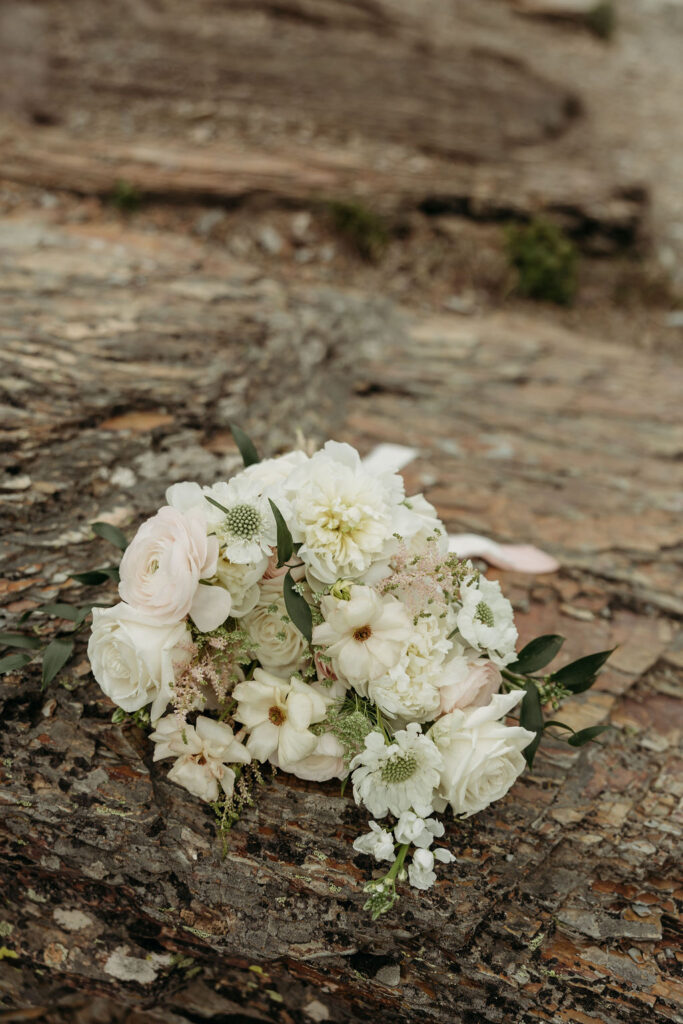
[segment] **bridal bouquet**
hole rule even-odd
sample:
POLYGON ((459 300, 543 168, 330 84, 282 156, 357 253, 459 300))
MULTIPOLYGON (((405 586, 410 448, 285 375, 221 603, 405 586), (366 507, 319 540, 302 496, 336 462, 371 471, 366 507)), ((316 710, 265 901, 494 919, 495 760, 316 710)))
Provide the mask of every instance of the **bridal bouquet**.
MULTIPOLYGON (((169 765, 167 778, 212 806, 224 837, 263 780, 263 764, 308 780, 350 782, 355 801, 370 813, 369 830, 354 841, 354 850, 388 866, 383 875, 368 882, 366 907, 376 918, 397 900, 397 880, 424 891, 434 885, 436 866, 455 859, 444 843, 443 811, 467 818, 503 797, 532 758, 546 727, 560 728, 574 746, 593 738, 602 726, 576 733, 558 721, 544 722, 543 709, 590 687, 610 651, 591 655, 550 674, 538 674, 560 650, 561 636, 543 636, 516 653, 517 634, 512 607, 498 584, 449 551, 449 538, 432 505, 421 494, 406 497, 402 478, 395 471, 370 472, 352 447, 331 441, 310 457, 301 450, 261 461, 246 434, 232 428, 246 467, 230 480, 205 487, 185 481, 168 487, 165 505, 141 526, 128 546, 120 530, 100 522, 93 529, 125 549, 120 565, 73 576, 84 585, 117 579, 120 601, 114 605, 46 605, 41 611, 71 621, 76 630, 93 614, 88 654, 96 681, 117 707, 114 722, 130 717, 149 731, 155 759, 169 765)), ((43 679, 48 683, 69 659, 74 641, 69 632, 51 641, 43 656, 43 679)), ((2 634, 4 644, 28 649, 0 660, 4 672, 24 665, 41 645, 40 637, 2 634)))

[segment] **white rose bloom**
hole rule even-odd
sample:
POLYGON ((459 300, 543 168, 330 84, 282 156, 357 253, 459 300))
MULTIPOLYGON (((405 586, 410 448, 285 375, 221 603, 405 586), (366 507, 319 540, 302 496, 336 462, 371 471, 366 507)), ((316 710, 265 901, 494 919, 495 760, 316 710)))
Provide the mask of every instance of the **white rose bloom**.
POLYGON ((494 663, 484 658, 469 660, 465 656, 454 660, 454 664, 448 666, 451 670, 447 680, 440 690, 440 713, 448 713, 456 709, 463 709, 486 706, 490 701, 492 696, 499 691, 502 678, 500 671, 494 663))
POLYGON ((495 694, 487 706, 464 711, 456 710, 438 719, 430 730, 429 735, 438 748, 443 758, 443 767, 434 805, 438 811, 450 804, 455 814, 467 817, 482 810, 491 803, 503 797, 526 766, 522 751, 534 738, 535 733, 517 726, 507 726, 502 720, 523 697, 524 690, 516 690, 508 694, 495 694))
MULTIPOLYGON (((328 781, 334 778, 342 780, 348 775, 348 769, 344 760, 345 748, 332 733, 327 732, 317 737, 317 744, 312 753, 299 761, 288 763, 286 770, 300 779, 319 782, 328 781)), ((276 754, 270 756, 270 762, 279 768, 283 768, 276 754)))
POLYGON ((393 472, 374 474, 364 469, 357 452, 351 446, 330 441, 308 461, 293 472, 286 483, 285 493, 291 504, 292 514, 291 530, 294 540, 303 544, 298 553, 317 579, 325 583, 332 583, 341 578, 359 579, 381 555, 386 542, 394 533, 396 510, 404 496, 402 477, 393 472))
POLYGON ((514 613, 510 602, 503 596, 499 583, 480 576, 463 585, 461 591, 462 606, 457 616, 457 627, 462 637, 475 649, 488 652, 489 656, 493 662, 502 668, 516 659, 515 648, 518 635, 514 622, 514 613))
POLYGON ((119 592, 122 600, 144 614, 155 618, 159 624, 173 624, 189 615, 202 632, 211 631, 223 623, 230 613, 230 596, 223 588, 200 585, 200 581, 211 578, 215 573, 219 542, 213 537, 207 537, 206 520, 202 512, 195 508, 184 513, 171 506, 164 506, 141 526, 121 559, 119 592))
POLYGON ((406 810, 413 810, 422 817, 427 817, 432 811, 432 799, 435 788, 438 784, 443 763, 439 750, 428 736, 422 734, 419 724, 411 723, 405 729, 396 733, 392 743, 388 746, 380 733, 373 731, 365 739, 365 749, 353 758, 350 766, 353 772, 354 796, 357 803, 363 803, 375 817, 380 818, 390 812, 398 817, 406 810))
POLYGON ((287 682, 261 669, 255 669, 253 680, 237 684, 232 695, 239 702, 234 718, 246 726, 250 733, 246 745, 253 757, 262 762, 276 757, 279 765, 285 770, 313 754, 318 744, 318 737, 310 731, 310 725, 322 721, 326 714, 327 702, 317 689, 295 677, 287 682))
POLYGON ((249 763, 251 759, 246 749, 234 736, 229 726, 204 716, 199 716, 194 726, 180 723, 174 715, 169 715, 160 721, 150 737, 155 744, 154 761, 173 756, 176 760, 167 777, 201 799, 208 802, 216 801, 220 794, 219 786, 228 797, 232 795, 236 776, 234 770, 228 765, 249 763))
POLYGON ((394 830, 395 839, 399 843, 410 843, 419 848, 429 848, 434 838, 443 836, 445 829, 443 823, 433 818, 424 819, 411 811, 405 811, 400 816, 394 830))
POLYGON ((164 711, 171 697, 171 689, 177 670, 184 668, 191 659, 192 638, 185 622, 168 625, 159 625, 122 602, 110 608, 93 608, 92 630, 88 645, 88 655, 94 676, 105 694, 116 704, 127 712, 136 711, 152 702, 151 718, 154 722, 164 711))
POLYGON ((394 862, 395 858, 395 846, 390 832, 385 830, 375 821, 369 821, 371 831, 355 839, 352 846, 357 852, 374 857, 378 861, 394 862))
POLYGON ((367 696, 367 682, 381 676, 398 663, 403 648, 412 631, 412 623, 403 605, 392 594, 381 597, 369 586, 351 585, 349 600, 338 599, 330 595, 323 598, 320 606, 325 622, 315 627, 313 633, 313 644, 324 646, 337 675, 349 681, 363 696, 367 696))
POLYGON ((308 650, 307 641, 289 617, 285 606, 283 590, 283 576, 264 581, 261 586, 258 600, 253 610, 243 617, 242 626, 249 634, 253 643, 254 655, 263 668, 287 679, 300 668, 308 650))
POLYGON ((275 519, 267 497, 263 495, 257 481, 251 481, 242 473, 227 482, 220 482, 204 490, 204 494, 220 504, 225 511, 206 501, 209 528, 218 539, 223 557, 233 563, 246 564, 259 562, 265 554, 267 559, 277 542, 277 533, 275 519))

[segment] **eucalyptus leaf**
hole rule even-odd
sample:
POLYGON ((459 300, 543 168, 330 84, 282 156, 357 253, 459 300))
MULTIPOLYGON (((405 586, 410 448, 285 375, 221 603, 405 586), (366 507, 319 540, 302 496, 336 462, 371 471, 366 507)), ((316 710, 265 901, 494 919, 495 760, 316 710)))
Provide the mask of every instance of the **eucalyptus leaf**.
POLYGON ((311 642, 313 629, 311 608, 305 598, 299 594, 295 588, 295 584, 290 569, 284 579, 283 591, 286 610, 292 621, 309 643, 311 642))
POLYGON ((536 752, 542 738, 544 726, 544 719, 538 689, 533 681, 528 681, 525 685, 525 693, 520 708, 520 726, 535 733, 535 737, 527 747, 522 751, 529 767, 532 767, 536 752))
POLYGON ((82 606, 74 606, 63 603, 49 603, 35 608, 34 613, 45 614, 55 616, 72 622, 77 625, 81 624, 90 612, 94 605, 90 603, 82 606))
POLYGON ((526 645, 518 655, 517 661, 506 667, 513 672, 523 674, 530 674, 544 667, 552 661, 562 647, 565 638, 555 634, 548 634, 536 638, 526 645))
POLYGON ((598 672, 616 648, 585 656, 565 666, 552 674, 551 679, 564 687, 572 693, 579 694, 590 688, 596 680, 598 672))
POLYGON ((14 633, 4 632, 0 632, 0 645, 16 648, 23 648, 31 650, 36 650, 43 646, 44 641, 37 637, 14 633))
POLYGON ((8 673, 22 667, 32 659, 33 655, 23 652, 8 655, 0 659, 0 674, 8 673))
POLYGON ((114 566, 103 567, 103 568, 80 573, 70 574, 69 578, 84 585, 101 585, 110 580, 118 581, 120 577, 118 567, 114 566))
POLYGON ((574 729, 569 725, 558 720, 549 720, 544 722, 544 729, 547 729, 551 727, 555 727, 574 733, 574 729))
POLYGON ((279 568, 286 564, 292 556, 293 552, 293 539, 285 520, 276 504, 269 497, 269 502, 276 522, 277 530, 277 546, 278 560, 277 567, 279 568))
POLYGON ((245 468, 249 466, 261 462, 260 457, 254 444, 245 432, 235 424, 230 424, 230 429, 233 437, 242 457, 245 468))
POLYGON ((51 642, 46 649, 43 656, 42 673, 43 689, 50 683, 64 666, 71 656, 74 646, 74 640, 67 638, 58 637, 51 642))
POLYGON ((568 742, 571 746, 578 747, 582 746, 594 739, 612 726, 608 725, 597 725, 578 731, 568 738, 568 742))
POLYGON ((93 533, 106 540, 124 552, 129 544, 124 533, 117 527, 105 522, 96 522, 91 526, 93 533))

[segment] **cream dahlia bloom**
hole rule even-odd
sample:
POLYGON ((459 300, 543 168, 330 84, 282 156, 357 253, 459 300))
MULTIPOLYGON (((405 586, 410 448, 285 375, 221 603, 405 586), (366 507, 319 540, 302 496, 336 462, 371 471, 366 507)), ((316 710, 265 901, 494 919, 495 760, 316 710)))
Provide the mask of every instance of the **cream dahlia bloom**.
POLYGON ((320 606, 325 622, 315 627, 313 633, 313 643, 326 648, 325 652, 331 659, 336 674, 351 683, 361 695, 367 696, 367 683, 381 676, 398 663, 403 647, 412 633, 412 625, 404 606, 392 595, 380 597, 372 588, 356 584, 349 588, 349 600, 339 599, 331 595, 324 597, 320 606))
POLYGON ((443 765, 434 804, 438 811, 450 804, 455 814, 467 817, 482 810, 491 803, 503 797, 526 766, 522 751, 534 738, 534 733, 521 727, 506 725, 502 720, 523 697, 524 690, 515 690, 510 693, 494 695, 487 706, 464 711, 456 710, 438 719, 429 731, 429 735, 438 748, 443 758, 443 765))
POLYGON ((161 720, 150 737, 155 744, 154 761, 173 756, 177 758, 167 777, 204 801, 211 802, 217 800, 221 790, 229 797, 233 793, 236 774, 230 765, 250 763, 251 758, 246 749, 234 736, 229 726, 204 716, 198 716, 195 726, 180 723, 175 715, 169 715, 161 720))
POLYGON ((398 817, 405 811, 413 810, 422 817, 427 817, 432 811, 432 797, 439 782, 443 761, 438 749, 427 735, 423 735, 419 725, 411 722, 405 729, 396 733, 391 744, 387 745, 382 735, 374 730, 365 739, 365 748, 351 762, 354 796, 357 803, 363 803, 377 819, 390 812, 398 817))
POLYGON ((256 669, 252 680, 238 684, 232 694, 238 704, 234 717, 250 731, 246 744, 253 757, 262 762, 274 758, 283 769, 289 771, 291 766, 313 754, 318 744, 318 738, 309 727, 325 718, 328 703, 317 689, 294 676, 288 682, 261 669, 256 669))
POLYGON ((285 492, 292 510, 291 530, 294 540, 302 545, 298 553, 317 579, 324 583, 332 583, 341 578, 357 579, 363 576, 380 556, 386 543, 395 530, 396 510, 404 495, 402 478, 394 472, 373 474, 363 468, 359 455, 351 446, 330 441, 308 461, 293 472, 285 484, 285 492))
POLYGON ((475 649, 487 652, 492 660, 502 668, 516 659, 515 649, 518 635, 514 622, 514 614, 511 604, 503 595, 498 581, 493 581, 482 576, 462 585, 460 594, 462 606, 457 616, 457 627, 463 639, 475 649))

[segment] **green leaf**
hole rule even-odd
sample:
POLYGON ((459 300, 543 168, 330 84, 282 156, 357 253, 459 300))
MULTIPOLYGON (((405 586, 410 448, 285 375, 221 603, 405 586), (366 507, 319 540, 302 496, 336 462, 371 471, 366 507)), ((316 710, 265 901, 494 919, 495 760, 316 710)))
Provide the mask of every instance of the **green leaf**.
POLYGON ((563 644, 565 638, 559 635, 550 634, 538 637, 526 645, 518 655, 517 661, 506 667, 513 672, 523 674, 530 674, 546 666, 557 655, 563 644))
POLYGON ((584 745, 598 736, 611 727, 610 725, 597 725, 578 731, 568 738, 568 743, 574 747, 579 747, 584 745))
POLYGON ((289 561, 293 553, 293 540, 289 529, 280 511, 273 501, 269 497, 269 502, 276 522, 277 530, 277 544, 278 560, 277 567, 279 568, 289 561))
POLYGON ((119 572, 118 567, 114 566, 103 567, 103 568, 80 573, 70 574, 69 578, 84 585, 100 585, 110 580, 119 581, 119 572))
POLYGON ((77 625, 81 624, 90 612, 94 604, 89 604, 81 606, 74 606, 63 603, 48 603, 33 610, 33 613, 52 615, 72 622, 77 625))
POLYGON ((230 424, 230 429, 233 437, 241 454, 245 468, 261 461, 256 448, 251 440, 245 432, 235 424, 230 424))
POLYGON ((15 648, 23 648, 31 650, 36 650, 43 646, 44 641, 37 637, 14 633, 4 632, 0 632, 0 645, 3 645, 15 648))
POLYGON ((50 683, 64 666, 71 656, 74 646, 74 641, 70 639, 58 637, 51 642, 46 649, 43 657, 42 672, 42 683, 44 688, 50 683))
POLYGON ((616 648, 585 656, 565 666, 552 674, 551 679, 564 687, 572 693, 579 694, 590 688, 595 681, 599 670, 616 648))
POLYGON ((535 737, 527 747, 522 751, 529 767, 532 767, 536 752, 542 737, 544 726, 543 712, 537 687, 533 681, 528 681, 525 685, 526 691, 521 704, 519 722, 521 726, 535 733, 535 737))
POLYGON ((558 720, 549 720, 544 722, 544 729, 547 729, 551 727, 555 727, 563 729, 568 731, 574 734, 574 729, 569 725, 558 720))
POLYGON ((307 601, 294 589, 295 585, 290 569, 284 578, 284 598, 286 610, 292 621, 309 643, 312 639, 312 616, 311 609, 307 601))
POLYGON ((229 511, 227 508, 211 497, 205 494, 205 499, 224 513, 228 515, 229 511))
POLYGON ((32 659, 33 655, 23 652, 8 655, 0 659, 0 674, 8 673, 22 667, 32 659))
POLYGON ((120 549, 120 550, 125 551, 128 545, 127 539, 124 533, 118 528, 108 523, 102 522, 97 522, 92 525, 93 533, 101 537, 120 549))

